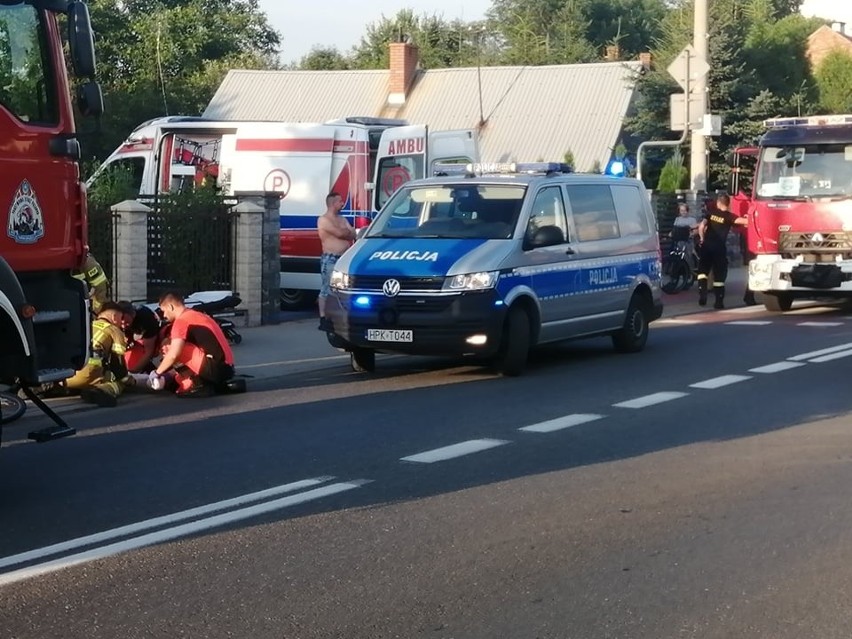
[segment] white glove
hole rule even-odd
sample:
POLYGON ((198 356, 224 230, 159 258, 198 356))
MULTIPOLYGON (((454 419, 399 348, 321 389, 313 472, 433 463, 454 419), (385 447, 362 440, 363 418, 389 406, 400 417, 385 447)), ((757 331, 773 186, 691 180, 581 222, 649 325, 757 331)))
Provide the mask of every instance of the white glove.
POLYGON ((150 389, 157 391, 162 390, 165 386, 165 380, 156 371, 152 371, 149 375, 147 384, 150 389))

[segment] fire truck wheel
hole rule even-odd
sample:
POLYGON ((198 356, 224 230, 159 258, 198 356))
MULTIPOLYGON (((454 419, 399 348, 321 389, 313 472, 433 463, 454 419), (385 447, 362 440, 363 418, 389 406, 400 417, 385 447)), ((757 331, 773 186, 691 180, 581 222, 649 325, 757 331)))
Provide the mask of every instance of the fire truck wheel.
POLYGON ((773 294, 764 294, 764 305, 766 310, 770 312, 785 312, 791 309, 793 301, 792 295, 788 293, 777 293, 773 294))

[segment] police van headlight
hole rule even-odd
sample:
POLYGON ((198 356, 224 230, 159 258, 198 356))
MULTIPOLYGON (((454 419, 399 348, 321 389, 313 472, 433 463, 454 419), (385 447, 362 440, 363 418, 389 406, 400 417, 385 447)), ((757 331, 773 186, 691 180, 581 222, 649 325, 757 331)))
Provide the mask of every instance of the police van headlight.
POLYGON ((335 289, 343 290, 351 288, 351 279, 349 274, 337 270, 333 270, 330 280, 330 286, 335 289))
POLYGON ((499 271, 491 271, 457 275, 446 278, 444 285, 444 290, 457 291, 463 291, 486 290, 494 287, 498 279, 499 271))

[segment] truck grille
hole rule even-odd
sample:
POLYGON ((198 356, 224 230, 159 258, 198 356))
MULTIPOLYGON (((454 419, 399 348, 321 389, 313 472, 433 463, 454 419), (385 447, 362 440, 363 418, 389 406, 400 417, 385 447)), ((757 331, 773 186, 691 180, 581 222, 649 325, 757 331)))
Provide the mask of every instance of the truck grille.
POLYGON ((386 276, 353 276, 350 280, 350 287, 357 290, 372 291, 381 291, 384 284, 388 279, 397 279, 400 283, 400 292, 413 291, 440 291, 444 283, 444 277, 399 277, 391 275, 386 276))
POLYGON ((852 253, 852 234, 844 231, 838 232, 827 232, 799 233, 781 232, 779 238, 779 249, 782 254, 825 253, 852 253))

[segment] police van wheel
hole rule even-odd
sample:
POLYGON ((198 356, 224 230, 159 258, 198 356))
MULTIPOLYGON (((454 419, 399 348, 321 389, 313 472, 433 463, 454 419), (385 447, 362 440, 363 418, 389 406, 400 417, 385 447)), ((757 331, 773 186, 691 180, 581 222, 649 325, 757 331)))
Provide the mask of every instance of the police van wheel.
POLYGON ((350 353, 350 361, 353 372, 364 373, 370 373, 375 371, 375 351, 371 349, 363 349, 359 348, 354 350, 350 353))
POLYGON ((634 353, 643 350, 647 341, 649 330, 649 315, 648 304, 644 298, 639 295, 634 294, 627 311, 623 327, 612 335, 613 345, 617 351, 625 353, 634 353))
POLYGON ((764 297, 764 305, 766 310, 770 312, 785 312, 791 310, 793 299, 790 294, 780 293, 776 294, 766 294, 764 297))
POLYGON ((526 366, 530 348, 530 317, 524 309, 514 306, 509 312, 505 324, 500 349, 493 362, 493 366, 496 371, 505 376, 517 376, 521 374, 526 366))

